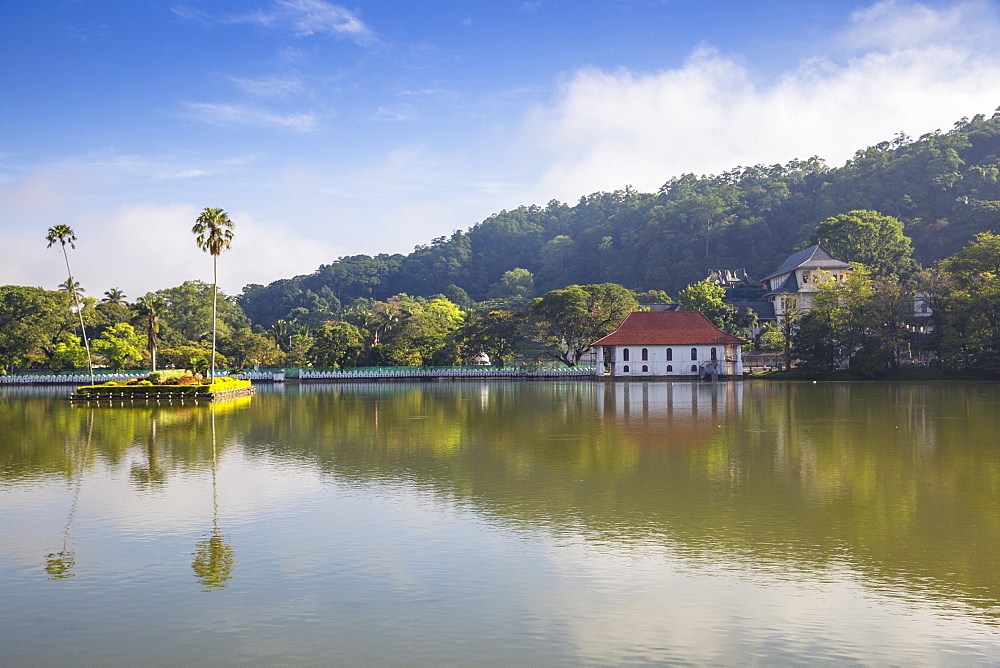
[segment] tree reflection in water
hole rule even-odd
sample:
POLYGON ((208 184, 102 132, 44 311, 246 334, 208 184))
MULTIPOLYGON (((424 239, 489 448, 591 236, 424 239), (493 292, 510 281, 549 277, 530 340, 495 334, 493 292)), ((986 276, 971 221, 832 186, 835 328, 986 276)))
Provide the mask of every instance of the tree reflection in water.
POLYGON ((166 483, 166 472, 161 465, 157 441, 157 421, 158 415, 155 411, 151 416, 150 429, 150 434, 146 450, 146 466, 133 465, 130 472, 130 476, 139 486, 148 488, 161 487, 166 483))
POLYGON ((217 470, 217 459, 215 417, 215 407, 210 403, 211 421, 212 455, 213 528, 196 545, 192 567, 197 580, 203 587, 202 591, 212 591, 226 586, 227 581, 233 577, 232 573, 236 562, 234 551, 229 538, 220 532, 218 519, 217 470))
POLYGON ((75 565, 75 551, 71 549, 71 530, 77 509, 82 483, 85 466, 89 455, 93 431, 93 411, 88 411, 88 430, 84 450, 76 463, 75 470, 76 479, 72 502, 63 534, 63 542, 61 551, 47 554, 45 570, 48 575, 48 579, 63 579, 75 576, 72 570, 75 565))

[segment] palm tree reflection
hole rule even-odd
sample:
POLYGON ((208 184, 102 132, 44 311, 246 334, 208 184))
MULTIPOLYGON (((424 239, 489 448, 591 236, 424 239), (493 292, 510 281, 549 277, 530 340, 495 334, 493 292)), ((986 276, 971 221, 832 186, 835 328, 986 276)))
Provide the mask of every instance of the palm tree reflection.
POLYGON ((76 479, 72 502, 63 535, 63 542, 61 551, 47 554, 45 570, 48 575, 49 579, 63 579, 75 576, 72 570, 75 565, 75 551, 71 549, 71 530, 77 509, 82 484, 84 468, 88 459, 93 429, 93 410, 88 412, 88 430, 84 450, 75 464, 75 471, 76 479))
POLYGON ((236 562, 234 552, 229 537, 222 534, 219 528, 218 516, 217 477, 216 472, 217 460, 215 420, 215 407, 210 403, 212 447, 213 528, 196 545, 192 566, 197 580, 203 587, 202 591, 212 591, 226 586, 227 581, 233 577, 232 572, 236 562))
POLYGON ((147 444, 146 461, 146 466, 133 465, 130 472, 130 476, 139 486, 150 488, 163 485, 166 480, 166 474, 160 464, 157 440, 157 415, 154 411, 151 417, 151 428, 149 440, 147 444))

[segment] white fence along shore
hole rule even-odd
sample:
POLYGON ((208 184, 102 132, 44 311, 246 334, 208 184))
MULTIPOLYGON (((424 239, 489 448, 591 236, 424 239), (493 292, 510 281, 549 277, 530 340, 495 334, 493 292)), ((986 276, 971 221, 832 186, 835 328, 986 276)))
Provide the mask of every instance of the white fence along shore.
POLYGON ((464 368, 432 368, 414 367, 407 369, 394 368, 390 369, 367 368, 338 370, 320 370, 300 369, 297 374, 292 370, 288 373, 259 370, 245 372, 239 376, 252 380, 298 380, 303 381, 334 380, 395 379, 418 378, 422 379, 505 378, 554 378, 595 376, 593 367, 585 367, 542 369, 527 369, 516 367, 478 369, 464 368))
MULTIPOLYGON (((91 374, 12 374, 10 375, 0 375, 0 384, 62 384, 91 385, 91 374)), ((94 375, 94 383, 99 384, 114 380, 130 380, 144 377, 149 374, 145 370, 110 374, 104 373, 94 375)))
MULTIPOLYGON (((412 378, 425 379, 553 378, 594 377, 593 366, 579 366, 572 368, 541 368, 537 369, 517 367, 493 368, 427 368, 421 367, 384 369, 376 368, 367 368, 336 370, 290 369, 282 370, 250 370, 240 373, 237 377, 257 381, 281 382, 286 380, 295 381, 352 381, 370 379, 401 379, 412 378)), ((64 384, 89 385, 92 377, 88 374, 13 374, 0 376, 0 384, 64 384)), ((94 383, 99 384, 113 380, 128 380, 145 377, 148 372, 136 371, 110 374, 95 374, 94 383)))

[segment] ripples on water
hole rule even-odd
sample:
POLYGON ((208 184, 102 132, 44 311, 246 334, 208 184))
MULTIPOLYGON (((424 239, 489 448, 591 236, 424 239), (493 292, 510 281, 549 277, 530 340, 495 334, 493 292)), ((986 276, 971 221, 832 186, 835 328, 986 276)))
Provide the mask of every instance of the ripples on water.
POLYGON ((71 406, 47 387, 0 397, 0 521, 5 539, 0 550, 0 665, 88 663, 739 663, 986 663, 999 661, 1000 521, 997 386, 634 383, 606 385, 585 383, 267 386, 251 401, 228 406, 95 409, 71 406))

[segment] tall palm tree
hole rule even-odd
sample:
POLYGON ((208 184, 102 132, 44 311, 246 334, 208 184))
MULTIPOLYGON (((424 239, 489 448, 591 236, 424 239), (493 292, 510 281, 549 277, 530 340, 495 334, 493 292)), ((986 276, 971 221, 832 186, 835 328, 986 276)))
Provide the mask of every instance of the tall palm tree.
POLYGON ((105 297, 101 301, 104 303, 120 305, 126 305, 126 294, 120 289, 116 287, 110 289, 104 293, 105 297))
POLYGON ((83 319, 79 293, 82 291, 72 277, 68 255, 66 248, 67 242, 74 250, 76 238, 72 229, 67 225, 57 225, 49 228, 46 238, 49 247, 59 241, 64 255, 68 277, 65 286, 67 290, 73 297, 80 322, 82 336, 87 354, 91 385, 94 385, 94 377, 92 357, 83 319))
POLYGON ((272 326, 268 333, 283 353, 289 353, 291 349, 291 337, 294 333, 291 324, 283 319, 278 319, 272 326))
POLYGON ((57 290, 69 293, 76 299, 80 301, 84 300, 84 294, 86 291, 80 284, 80 283, 70 278, 59 285, 57 290))
POLYGON ((231 249, 234 223, 229 219, 228 214, 221 209, 210 208, 206 207, 197 219, 192 231, 196 236, 196 245, 213 256, 213 311, 212 334, 212 352, 210 377, 214 382, 217 330, 217 259, 223 250, 231 249))
POLYGON ((162 297, 153 293, 149 293, 138 300, 136 304, 136 310, 143 320, 147 330, 147 339, 151 361, 151 371, 156 372, 157 335, 160 321, 167 307, 167 301, 162 297))

